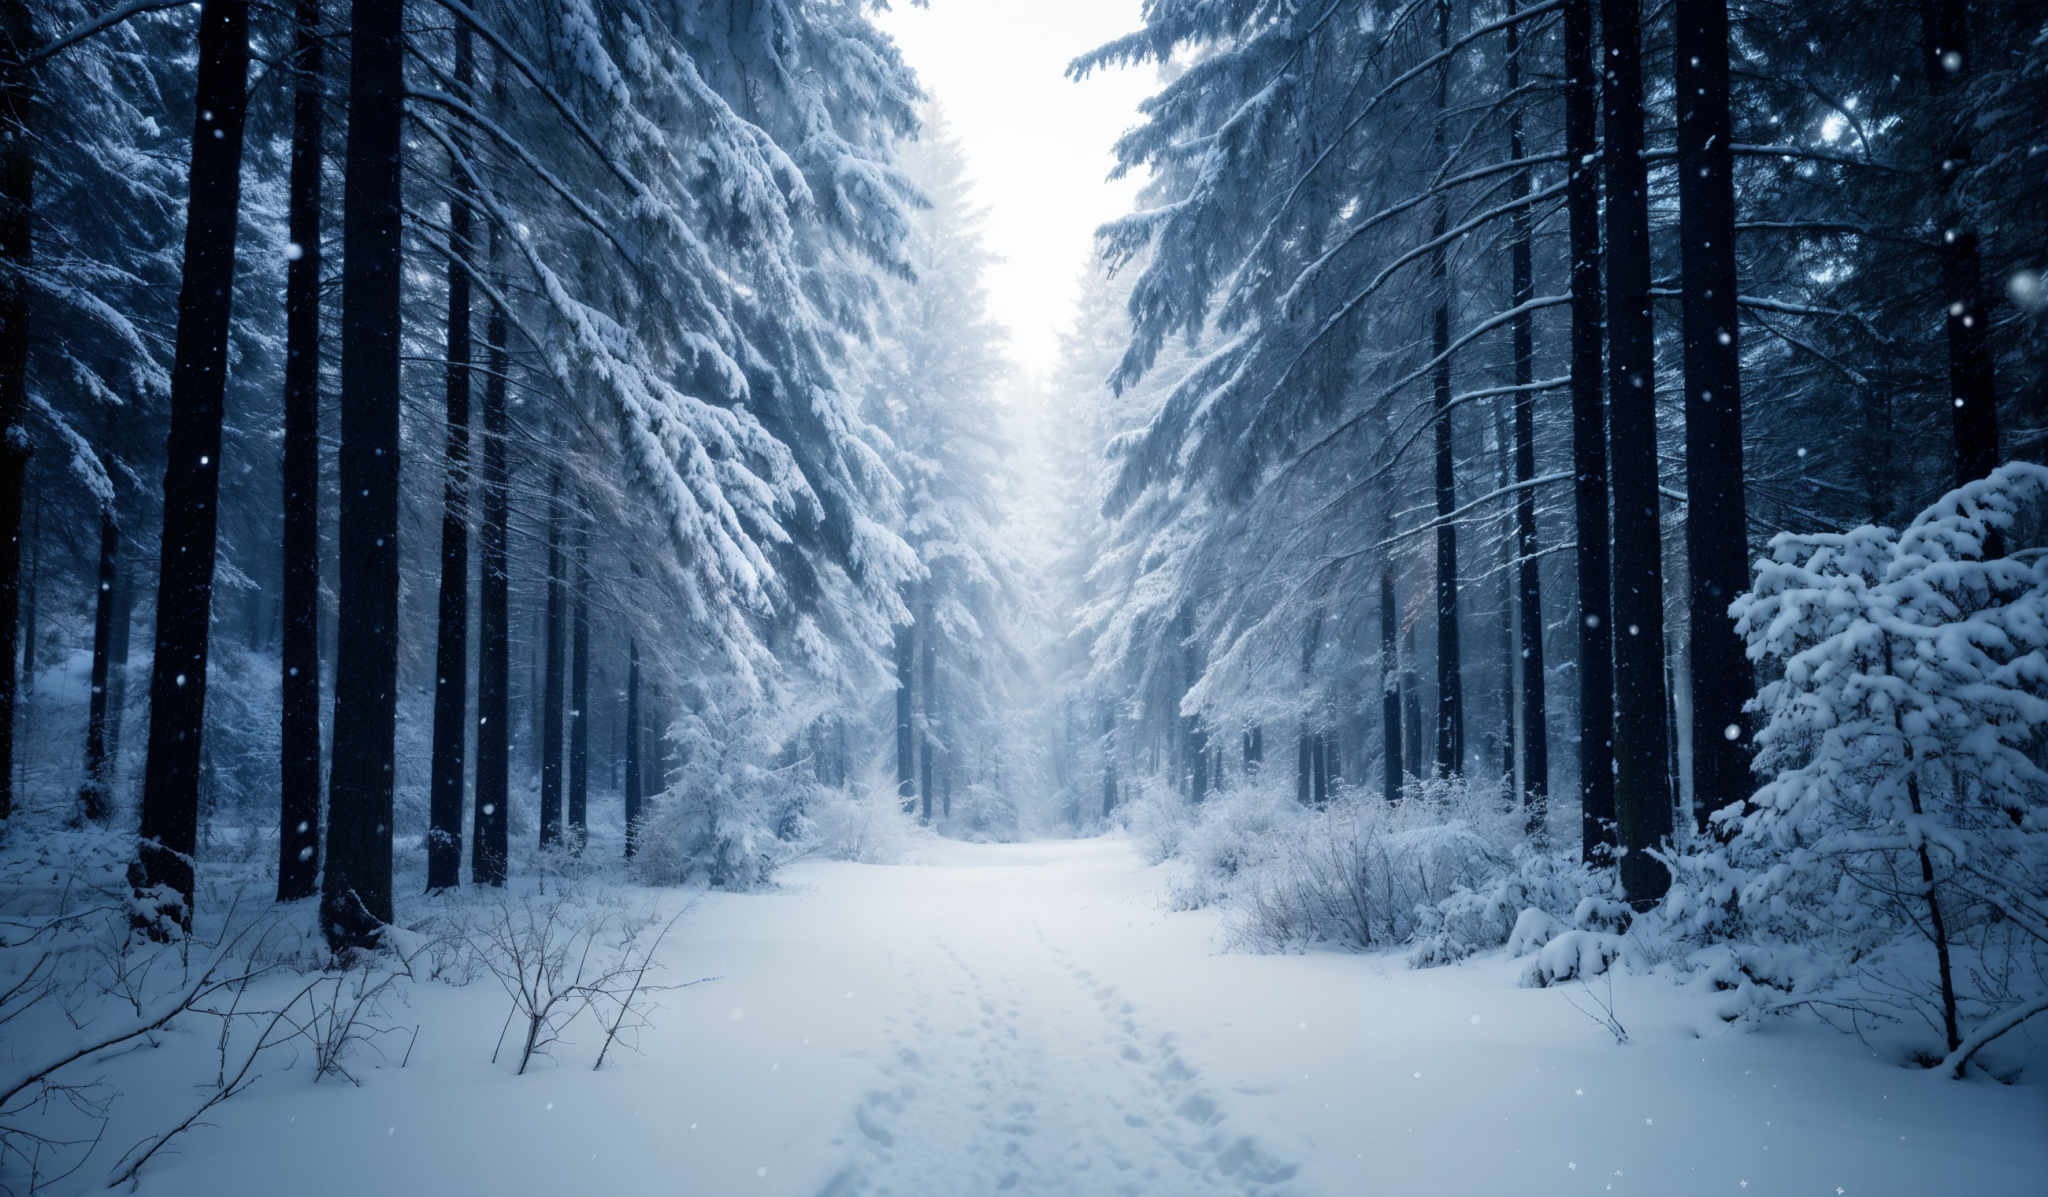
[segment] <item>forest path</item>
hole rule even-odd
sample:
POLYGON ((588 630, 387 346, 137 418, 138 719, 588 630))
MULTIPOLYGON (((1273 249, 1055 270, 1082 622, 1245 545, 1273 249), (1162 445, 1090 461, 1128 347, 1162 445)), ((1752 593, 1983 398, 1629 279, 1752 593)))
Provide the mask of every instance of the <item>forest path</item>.
POLYGON ((968 849, 956 859, 972 863, 920 867, 912 888, 876 887, 869 899, 900 908, 884 922, 903 931, 881 945, 900 967, 904 1005, 883 1020, 888 1051, 854 1109, 855 1155, 821 1190, 821 1197, 955 1193, 1241 1194, 1283 1192, 1299 1167, 1272 1154, 1231 1117, 1230 1105, 1179 1052, 1165 1009, 1142 1009, 1090 966, 1104 947, 1128 956, 1142 946, 1120 935, 1133 872, 1129 846, 1100 840, 968 849))

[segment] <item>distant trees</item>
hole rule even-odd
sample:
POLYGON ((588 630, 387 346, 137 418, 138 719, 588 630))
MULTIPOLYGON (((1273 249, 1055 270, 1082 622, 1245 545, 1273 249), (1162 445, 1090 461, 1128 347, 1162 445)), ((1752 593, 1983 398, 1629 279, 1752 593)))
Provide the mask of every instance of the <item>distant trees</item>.
POLYGON ((1001 330, 989 312, 981 278, 991 259, 982 241, 982 212, 970 196, 966 160, 936 111, 918 143, 905 147, 899 165, 931 205, 914 218, 904 254, 915 279, 888 284, 876 326, 876 351, 864 363, 864 414, 886 438, 884 453, 901 487, 898 533, 917 559, 924 577, 904 590, 906 621, 895 634, 896 777, 899 797, 926 822, 948 821, 953 787, 975 788, 975 808, 960 813, 984 832, 1009 819, 980 800, 1021 738, 1012 705, 1026 701, 1018 636, 1024 613, 1016 554, 1006 546, 1003 490, 1011 473, 995 389, 1002 372, 1001 330))

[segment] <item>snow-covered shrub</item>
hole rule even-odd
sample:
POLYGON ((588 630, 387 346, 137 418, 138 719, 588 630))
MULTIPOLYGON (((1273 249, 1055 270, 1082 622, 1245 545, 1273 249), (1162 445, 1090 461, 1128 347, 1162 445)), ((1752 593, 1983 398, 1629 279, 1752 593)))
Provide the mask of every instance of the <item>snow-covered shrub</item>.
MULTIPOLYGON (((1442 931, 1446 923, 1438 907, 1507 873, 1514 859, 1506 826, 1519 826, 1515 818, 1494 813, 1503 805, 1495 787, 1470 786, 1454 779, 1413 788, 1399 804, 1387 804, 1376 795, 1346 792, 1324 809, 1305 811, 1289 833, 1278 836, 1270 861, 1261 865, 1242 890, 1233 928, 1237 942, 1256 950, 1291 950, 1317 944, 1361 948, 1406 942, 1423 930, 1442 931)), ((1503 942, 1512 929, 1518 905, 1500 917, 1491 942, 1503 942)), ((1443 949, 1452 950, 1453 940, 1446 935, 1443 949)))
POLYGON ((1692 870, 1700 882, 1673 896, 1674 907, 1697 926, 1718 920, 1742 937, 1823 946, 1844 966, 1866 974, 1882 957, 1892 1012, 1918 1014, 1940 1029, 1952 1054, 1974 1027, 1993 1030, 2048 1003, 2048 772, 2042 769, 2048 721, 2048 468, 2014 463, 1944 496, 1901 533, 1869 526, 1841 534, 1775 537, 1751 589, 1731 607, 1752 656, 1777 673, 1754 702, 1762 717, 1755 767, 1766 780, 1746 806, 1720 812, 1728 859, 1692 870), (1904 939, 1922 943, 1918 985, 1904 984, 1892 950, 1904 939))
POLYGON ((1812 951, 1792 945, 1772 946, 1737 944, 1714 944, 1694 954, 1690 962, 1699 971, 1705 984, 1719 995, 1715 1012, 1726 1022, 1753 1022, 1787 1008, 1802 996, 1823 989, 1829 980, 1827 971, 1812 951))
POLYGON ((1588 869, 1573 856, 1536 851, 1523 844, 1510 845, 1511 866, 1469 887, 1462 887, 1419 912, 1419 923, 1409 963, 1422 967, 1455 962, 1481 950, 1503 946, 1516 957, 1540 949, 1552 936, 1575 926, 1588 926, 1583 914, 1589 902, 1617 905, 1615 879, 1610 872, 1588 869))
POLYGON ((918 829, 915 818, 905 811, 893 785, 876 778, 865 778, 843 789, 821 789, 809 810, 806 846, 827 858, 877 864, 895 863, 902 860, 918 829))
POLYGON ((1216 794, 1195 810, 1195 818, 1185 831, 1168 885, 1168 906, 1178 910, 1198 909, 1224 901, 1272 863, 1294 835, 1304 812, 1291 795, 1283 795, 1274 786, 1242 786, 1216 794))
POLYGON ((1011 842, 1021 837, 1021 816, 1015 801, 1008 792, 985 781, 976 781, 957 790, 951 796, 951 815, 942 821, 946 833, 957 838, 978 842, 1011 842))
POLYGON ((1551 938, 1529 961, 1522 972, 1521 983, 1527 987, 1548 987, 1570 979, 1583 979, 1603 974, 1624 952, 1623 937, 1611 932, 1575 928, 1551 938))
POLYGON ((1199 811, 1172 786, 1156 778, 1146 777, 1127 784, 1124 803, 1117 808, 1116 816, 1131 835, 1148 864, 1160 864, 1179 855, 1185 838, 1197 820, 1199 811))
POLYGON ((713 681, 700 687, 669 735, 683 764, 667 790, 651 799, 640 821, 632 867, 640 879, 657 884, 678 884, 700 879, 714 888, 742 890, 766 886, 777 864, 794 852, 787 841, 802 839, 814 788, 803 768, 781 762, 781 747, 789 737, 788 718, 731 682, 713 681))

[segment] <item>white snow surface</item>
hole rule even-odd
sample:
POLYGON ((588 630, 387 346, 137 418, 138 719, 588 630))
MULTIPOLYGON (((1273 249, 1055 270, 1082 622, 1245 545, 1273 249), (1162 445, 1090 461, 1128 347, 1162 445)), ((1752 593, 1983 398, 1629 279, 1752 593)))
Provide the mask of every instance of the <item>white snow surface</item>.
MULTIPOLYGON (((717 982, 666 993, 652 1027, 593 1074, 594 1044, 576 1044, 521 1078, 486 1063, 506 1010, 496 985, 416 985, 404 1016, 423 1025, 409 1062, 362 1069, 360 1088, 292 1068, 222 1105, 142 1176, 142 1193, 174 1195, 398 1193, 481 1194, 1208 1194, 2039 1194, 2048 1166, 2048 1095, 2035 1074, 2012 1086, 1943 1080, 1876 1058, 1854 1038, 1805 1021, 1731 1030, 1712 1016, 1713 996, 1662 976, 1616 975, 1611 1000, 1631 1039, 1623 1046, 1579 1009, 1608 989, 1517 987, 1524 962, 1489 953, 1453 967, 1412 972, 1395 955, 1224 955, 1214 912, 1168 913, 1161 878, 1123 838, 997 845, 921 841, 916 862, 889 866, 810 861, 789 868, 776 892, 702 895, 662 949, 670 982, 716 974, 717 982)), ((106 1065, 131 1098, 109 1139, 144 1133, 191 1104, 193 1089, 147 1087, 156 1069, 142 1050, 106 1065)), ((210 1030, 191 1030, 158 1048, 210 1061, 210 1030)))

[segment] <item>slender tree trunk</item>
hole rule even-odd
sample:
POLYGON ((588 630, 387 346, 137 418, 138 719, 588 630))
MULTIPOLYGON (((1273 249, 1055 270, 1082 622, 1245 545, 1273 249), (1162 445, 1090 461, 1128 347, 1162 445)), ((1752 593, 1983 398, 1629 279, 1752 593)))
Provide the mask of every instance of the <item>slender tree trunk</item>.
POLYGON ((638 825, 642 812, 644 785, 641 760, 640 661, 636 641, 629 643, 629 662, 626 697, 624 767, 624 793, 625 855, 630 859, 637 849, 638 825))
POLYGON ((1986 336, 1989 327, 1982 282, 1981 250, 1974 222, 1959 200, 1956 182, 1968 166, 1973 151, 1968 122, 1964 113, 1949 111, 1943 100, 1968 79, 1973 66, 1967 0, 1921 0, 1923 71, 1935 103, 1935 117, 1941 123, 1932 191, 1941 197, 1942 209, 1938 218, 1940 279, 1944 311, 1954 439, 1955 485, 1985 477, 1998 465, 1999 437, 1994 364, 1986 336))
POLYGON ((897 790, 899 800, 906 814, 915 812, 915 756, 913 706, 913 680, 915 627, 907 623, 896 630, 894 652, 897 685, 895 695, 897 790))
POLYGON ((1106 820, 1117 806, 1118 790, 1114 736, 1114 705, 1105 704, 1102 720, 1103 776, 1102 814, 1106 820))
POLYGON ((102 506, 100 517, 100 539, 94 621, 85 758, 85 779, 80 790, 80 813, 83 819, 94 824, 105 824, 111 816, 111 785, 108 766, 107 723, 112 641, 116 595, 119 531, 111 503, 102 506))
POLYGON ((1330 751, 1329 735, 1325 732, 1319 732, 1311 738, 1311 769, 1312 789, 1311 798, 1313 805, 1320 809, 1328 803, 1331 772, 1329 759, 1330 751))
POLYGON ((1587 865, 1611 862, 1616 841, 1614 825, 1612 628, 1606 424, 1602 385, 1602 270, 1598 164, 1598 98, 1593 25, 1593 0, 1565 0, 1562 19, 1566 106, 1565 133, 1571 308, 1570 354, 1578 622, 1579 737, 1578 742, 1582 858, 1587 865))
POLYGON ((1383 797, 1390 804, 1400 801, 1403 779, 1403 741, 1400 693, 1400 663, 1397 646, 1398 624, 1395 584, 1391 565, 1382 568, 1379 585, 1379 608, 1381 643, 1381 718, 1384 753, 1383 797))
POLYGON ((341 572, 326 863, 322 888, 322 922, 334 950, 369 945, 392 918, 392 851, 399 604, 398 504, 400 433, 401 132, 403 81, 403 0, 354 0, 352 6, 344 233, 341 406, 338 519, 341 572))
POLYGON ((22 582, 22 621, 19 677, 24 719, 32 739, 34 708, 32 704, 38 671, 40 552, 42 541, 40 527, 43 502, 40 492, 29 492, 29 532, 25 540, 27 563, 22 582))
MULTIPOLYGON (((450 161, 449 242, 444 377, 446 444, 437 628, 427 885, 429 891, 457 886, 460 875, 468 696, 470 425, 471 389, 471 279, 468 263, 472 224, 467 177, 450 161)), ((453 95, 466 104, 473 84, 472 31, 460 17, 455 18, 453 95)), ((460 125, 450 133, 457 147, 467 144, 460 125)))
POLYGON ((1412 665, 1418 654, 1414 629, 1412 625, 1406 632, 1403 658, 1412 664, 1402 673, 1406 774, 1412 777, 1423 777, 1423 727, 1420 683, 1412 665))
MULTIPOLYGON (((1435 499, 1438 527, 1436 531, 1437 698, 1435 768, 1438 775, 1449 776, 1462 772, 1464 753, 1460 628, 1458 614, 1458 555, 1456 522, 1451 518, 1456 502, 1450 349, 1450 313, 1452 293, 1447 250, 1441 243, 1430 254, 1430 271, 1436 302, 1432 327, 1435 499)), ((1448 162, 1449 79, 1450 0, 1438 0, 1437 27, 1439 49, 1446 54, 1437 76, 1436 116, 1432 135, 1436 162, 1448 162)), ((1433 235, 1440 243, 1448 228, 1448 195, 1440 188, 1434 202, 1433 235)))
MULTIPOLYGON (((481 523, 479 529, 479 591, 475 807, 472 817, 471 879, 478 885, 503 886, 507 880, 510 743, 510 644, 507 534, 509 519, 507 444, 509 421, 507 406, 507 314, 497 303, 491 304, 486 327, 487 350, 482 419, 481 523)), ((490 262, 499 294, 504 294, 498 264, 498 229, 492 228, 490 262)), ((503 96, 502 80, 494 89, 494 99, 503 96)))
MULTIPOLYGON (((1528 834, 1541 840, 1548 824, 1548 736, 1543 610, 1536 521, 1534 412, 1536 404, 1533 315, 1525 313, 1514 322, 1513 334, 1515 400, 1514 405, 1515 479, 1521 486, 1516 499, 1516 537, 1521 709, 1521 783, 1528 834)), ((1533 226, 1526 206, 1516 208, 1512 221, 1511 304, 1521 308, 1533 300, 1533 226)), ((1522 85, 1520 25, 1509 26, 1508 88, 1512 93, 1522 85)), ((1520 109, 1516 109, 1510 123, 1510 156, 1519 161, 1527 152, 1520 109)), ((1527 171, 1515 173, 1511 196, 1525 200, 1531 186, 1527 171)))
POLYGON ((574 662, 570 680, 569 741, 567 816, 571 846, 580 852, 587 838, 588 820, 589 756, 590 619, 589 614, 589 530, 586 522, 579 519, 576 534, 571 622, 571 637, 574 662))
POLYGON ((1669 882, 1666 868, 1648 854, 1671 834, 1671 797, 1665 758, 1664 640, 1653 333, 1649 291, 1651 279, 1639 0, 1600 0, 1607 66, 1603 101, 1607 203, 1608 398, 1614 520, 1615 801, 1625 894, 1640 907, 1660 899, 1669 882))
POLYGON ((281 902, 303 899, 316 893, 320 864, 321 753, 319 591, 321 245, 325 34, 321 27, 323 0, 297 0, 295 8, 293 124, 288 205, 289 238, 296 251, 286 265, 286 349, 281 474, 283 497, 279 858, 277 897, 281 902))
MULTIPOLYGON (((1205 802, 1211 788, 1211 777, 1207 731, 1199 714, 1182 715, 1183 748, 1185 752, 1190 800, 1197 805, 1205 802)), ((1178 698, 1184 700, 1202 674, 1201 654, 1194 641, 1195 627, 1192 608, 1183 607, 1180 617, 1183 674, 1178 698)))
POLYGON ((124 727, 134 589, 132 570, 117 576, 115 583, 115 598, 111 631, 107 710, 105 730, 108 784, 111 788, 120 776, 121 740, 124 727))
POLYGON ((1695 815, 1704 830, 1713 811, 1740 801, 1749 792, 1744 703, 1753 695, 1752 670, 1727 607, 1747 587, 1749 562, 1744 481, 1735 236, 1736 203, 1733 189, 1727 0, 1677 0, 1675 42, 1686 434, 1687 542, 1691 609, 1688 644, 1691 690, 1691 765, 1695 815))
MULTIPOLYGON (((920 756, 920 784, 922 819, 930 825, 934 814, 934 774, 936 747, 934 725, 938 716, 936 698, 937 637, 928 631, 921 639, 921 684, 923 717, 920 756)), ((928 598, 926 614, 926 628, 935 627, 931 603, 928 598)))
POLYGON ((0 780, 0 822, 11 817, 14 793, 14 733, 17 687, 13 666, 16 659, 20 597, 20 550, 27 467, 35 445, 28 429, 27 373, 30 308, 28 273, 31 262, 35 154, 28 120, 36 101, 34 71, 18 63, 33 47, 35 36, 30 5, 21 0, 0 0, 0 664, 0 780))
POLYGON ((540 721, 541 728, 539 793, 540 797, 539 844, 544 849, 557 843, 561 835, 563 784, 563 714, 565 681, 566 593, 567 569, 562 541, 566 521, 563 470, 558 462, 551 472, 546 537, 546 595, 540 721))
MULTIPOLYGON (((1520 806, 1523 794, 1516 775, 1518 759, 1516 725, 1519 678, 1516 653, 1518 641, 1519 610, 1517 602, 1517 554, 1514 541, 1503 526, 1500 544, 1502 558, 1500 571, 1501 667, 1500 775, 1505 779, 1512 805, 1520 806)), ((1516 396, 1507 396, 1495 407, 1495 436, 1498 486, 1504 491, 1512 484, 1512 450, 1510 438, 1510 409, 1516 396)))
POLYGON ((240 187, 239 173, 247 90, 249 4, 244 0, 204 0, 199 17, 199 48, 183 271, 174 356, 151 690, 149 741, 137 859, 129 877, 139 896, 189 930, 192 912, 210 616, 216 546, 217 500, 240 187))

